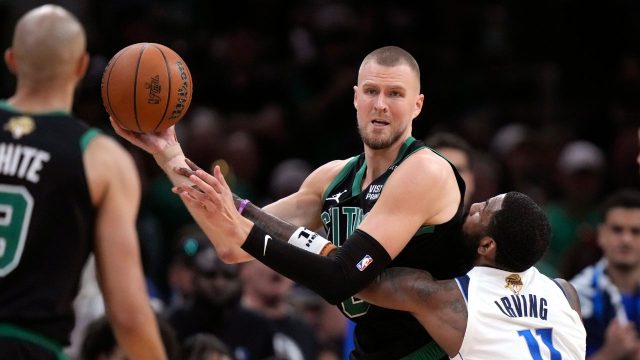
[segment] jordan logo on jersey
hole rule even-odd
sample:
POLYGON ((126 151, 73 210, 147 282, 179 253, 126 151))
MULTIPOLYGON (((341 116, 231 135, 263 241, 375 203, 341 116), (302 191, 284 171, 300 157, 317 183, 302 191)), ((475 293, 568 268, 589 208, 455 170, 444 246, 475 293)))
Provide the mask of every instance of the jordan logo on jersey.
POLYGON ((4 125, 3 129, 10 132, 15 140, 19 139, 23 136, 32 133, 35 129, 35 123, 34 119, 28 116, 17 116, 9 119, 9 121, 4 125))
POLYGON ((505 288, 510 288, 513 293, 517 295, 520 291, 522 289, 523 285, 521 277, 517 274, 511 274, 505 278, 506 284, 505 283, 505 288))
POLYGON ((347 192, 347 190, 345 190, 341 192, 333 195, 325 199, 325 201, 328 201, 333 200, 337 202, 335 203, 339 203, 339 199, 341 196, 343 194, 347 192))

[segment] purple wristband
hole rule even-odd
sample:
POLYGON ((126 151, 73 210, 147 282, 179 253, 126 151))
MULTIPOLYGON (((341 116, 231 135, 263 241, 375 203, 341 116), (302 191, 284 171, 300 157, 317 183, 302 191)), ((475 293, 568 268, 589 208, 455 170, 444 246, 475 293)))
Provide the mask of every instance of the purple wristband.
POLYGON ((243 199, 240 203, 238 207, 238 210, 239 214, 243 214, 242 213, 246 207, 250 202, 248 199, 243 199))

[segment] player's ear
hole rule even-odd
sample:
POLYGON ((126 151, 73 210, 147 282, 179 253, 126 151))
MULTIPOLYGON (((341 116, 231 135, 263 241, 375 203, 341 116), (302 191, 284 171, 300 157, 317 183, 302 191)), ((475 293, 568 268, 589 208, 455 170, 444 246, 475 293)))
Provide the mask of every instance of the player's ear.
POLYGON ((11 48, 7 48, 4 53, 4 57, 5 63, 8 69, 12 74, 16 74, 17 68, 14 54, 11 48))
POLYGON ((85 52, 80 58, 77 65, 76 72, 78 79, 80 79, 84 77, 88 69, 90 59, 88 53, 85 52))
POLYGON ((488 258, 494 258, 495 256, 496 248, 496 244, 493 238, 492 238, 488 236, 484 236, 483 238, 479 240, 478 245, 477 251, 479 255, 488 258))
POLYGON ((358 92, 358 88, 357 86, 353 86, 354 93, 354 97, 353 102, 354 108, 358 109, 357 108, 357 100, 358 92))
POLYGON ((424 101, 424 95, 420 93, 416 100, 415 106, 413 114, 413 119, 418 118, 416 117, 420 114, 424 101))

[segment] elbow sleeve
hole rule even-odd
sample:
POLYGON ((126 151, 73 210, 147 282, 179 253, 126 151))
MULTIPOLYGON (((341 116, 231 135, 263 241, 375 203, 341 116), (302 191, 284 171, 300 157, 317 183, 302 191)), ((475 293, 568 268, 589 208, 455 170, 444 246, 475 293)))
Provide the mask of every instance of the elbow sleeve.
POLYGON ((343 246, 335 250, 328 256, 321 256, 298 248, 284 241, 275 240, 255 224, 242 248, 257 259, 276 271, 305 286, 316 292, 330 303, 337 304, 355 294, 364 288, 380 274, 391 261, 390 256, 381 244, 371 236, 363 231, 357 230, 349 237, 343 246))

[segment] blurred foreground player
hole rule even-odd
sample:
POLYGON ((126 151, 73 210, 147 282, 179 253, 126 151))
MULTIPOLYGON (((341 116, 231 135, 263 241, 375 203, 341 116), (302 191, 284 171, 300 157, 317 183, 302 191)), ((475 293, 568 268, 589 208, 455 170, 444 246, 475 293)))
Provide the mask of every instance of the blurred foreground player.
POLYGON ((98 276, 107 307, 107 313, 119 344, 130 359, 166 359, 155 318, 146 296, 135 224, 140 196, 139 178, 131 156, 114 140, 89 127, 71 115, 74 91, 88 67, 85 31, 77 19, 60 6, 43 5, 30 11, 20 18, 15 28, 12 45, 5 53, 5 60, 10 72, 16 75, 17 87, 14 95, 0 104, 0 359, 66 359, 61 349, 69 343, 69 335, 74 325, 72 303, 77 293, 82 268, 90 253, 95 251, 98 276))

